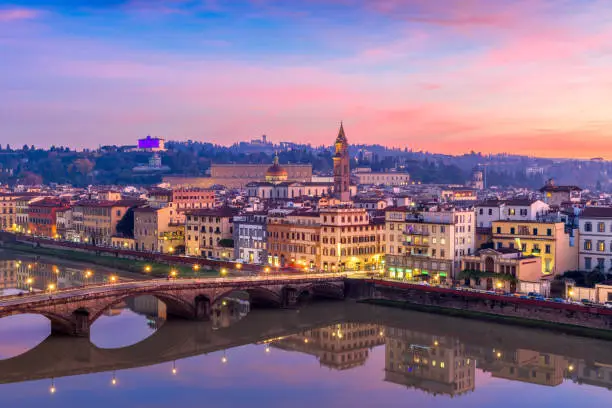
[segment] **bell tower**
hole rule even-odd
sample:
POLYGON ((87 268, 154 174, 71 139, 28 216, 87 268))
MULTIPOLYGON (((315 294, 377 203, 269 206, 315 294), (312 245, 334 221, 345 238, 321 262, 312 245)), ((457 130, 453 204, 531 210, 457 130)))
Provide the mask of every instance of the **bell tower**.
POLYGON ((334 196, 342 202, 350 202, 350 163, 348 147, 348 142, 343 127, 342 122, 335 143, 335 153, 333 157, 334 191, 334 196))

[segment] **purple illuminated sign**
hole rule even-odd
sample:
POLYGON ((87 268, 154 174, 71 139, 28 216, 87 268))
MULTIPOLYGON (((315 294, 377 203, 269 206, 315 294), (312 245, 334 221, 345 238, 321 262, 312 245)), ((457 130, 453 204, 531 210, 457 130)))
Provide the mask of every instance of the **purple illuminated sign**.
POLYGON ((147 138, 141 139, 138 140, 138 148, 143 149, 160 148, 160 139, 156 138, 151 138, 149 135, 147 138))

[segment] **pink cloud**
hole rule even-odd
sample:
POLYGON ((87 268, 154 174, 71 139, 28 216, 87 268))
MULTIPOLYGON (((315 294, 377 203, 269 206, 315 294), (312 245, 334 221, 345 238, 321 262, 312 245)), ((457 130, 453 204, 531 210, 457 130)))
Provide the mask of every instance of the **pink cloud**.
POLYGON ((4 9, 0 9, 0 22, 7 22, 23 20, 28 20, 36 18, 40 15, 40 11, 32 9, 22 8, 6 8, 4 9))

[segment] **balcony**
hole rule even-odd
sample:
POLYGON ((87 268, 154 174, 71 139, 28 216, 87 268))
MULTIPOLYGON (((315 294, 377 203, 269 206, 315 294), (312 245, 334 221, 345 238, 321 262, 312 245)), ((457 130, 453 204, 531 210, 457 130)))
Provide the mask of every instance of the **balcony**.
POLYGON ((428 248, 429 246, 429 242, 417 241, 404 241, 403 244, 407 247, 413 247, 428 248))
POLYGON ((404 230, 403 233, 404 235, 409 236, 428 236, 431 234, 427 231, 409 230, 404 230))

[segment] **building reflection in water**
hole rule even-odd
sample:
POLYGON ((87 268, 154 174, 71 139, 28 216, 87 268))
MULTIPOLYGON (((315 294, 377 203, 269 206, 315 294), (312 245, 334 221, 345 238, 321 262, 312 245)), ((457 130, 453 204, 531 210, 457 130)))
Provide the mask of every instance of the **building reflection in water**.
POLYGON ((101 283, 105 281, 105 274, 95 274, 92 269, 71 267, 32 259, 0 259, 0 290, 5 294, 11 294, 9 290, 26 291, 32 290, 37 291, 43 291, 48 289, 51 284, 55 288, 62 289, 90 284, 101 283))
POLYGON ((450 336, 440 336, 404 329, 368 324, 343 323, 317 329, 307 330, 295 335, 270 340, 264 343, 278 349, 300 352, 315 356, 323 366, 338 370, 346 370, 364 365, 372 348, 385 344, 385 362, 384 381, 424 391, 435 396, 457 397, 476 391, 476 370, 487 373, 496 378, 553 387, 561 385, 566 379, 577 383, 612 389, 612 366, 598 363, 588 363, 583 360, 570 359, 563 356, 522 349, 495 349, 470 346, 450 336))
POLYGON ((147 324, 152 330, 156 330, 160 328, 167 318, 167 309, 165 303, 164 303, 152 295, 144 295, 132 298, 128 298, 125 302, 125 305, 132 311, 138 314, 146 316, 147 320, 147 324))
POLYGON ((369 355, 369 350, 384 343, 384 332, 381 326, 372 324, 343 323, 323 328, 309 330, 271 342, 273 347, 285 350, 296 351, 312 355, 317 358, 322 366, 337 370, 345 370, 364 365, 369 355))
POLYGON ((403 329, 387 328, 385 346, 385 381, 423 390, 434 395, 442 394, 452 396, 461 395, 473 391, 475 387, 475 363, 466 352, 465 346, 455 339, 448 337, 438 337, 428 334, 403 329))

